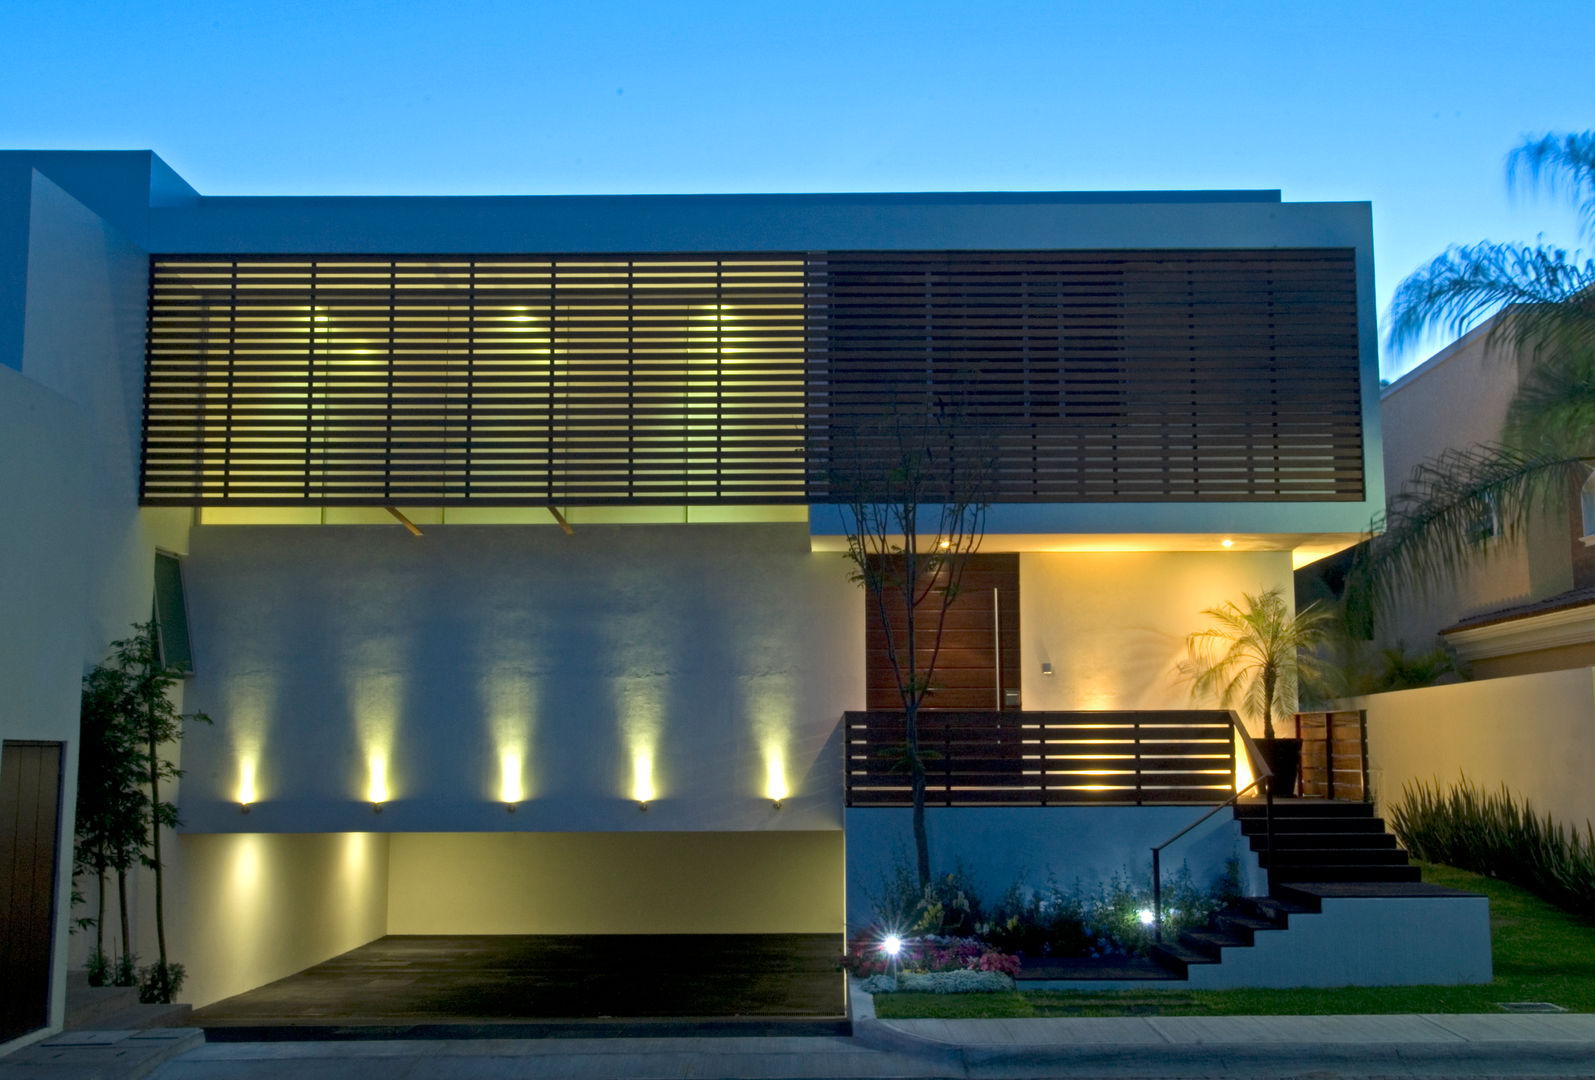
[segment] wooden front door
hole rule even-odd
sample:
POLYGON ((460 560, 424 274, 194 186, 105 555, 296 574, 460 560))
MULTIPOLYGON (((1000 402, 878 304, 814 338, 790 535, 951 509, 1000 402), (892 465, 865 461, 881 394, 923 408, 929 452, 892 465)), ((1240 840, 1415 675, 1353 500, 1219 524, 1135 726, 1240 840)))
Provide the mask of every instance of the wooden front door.
MULTIPOLYGON (((972 555, 963 576, 961 588, 948 611, 939 654, 924 708, 978 710, 1019 707, 1019 556, 1015 554, 972 555)), ((866 709, 901 709, 902 702, 886 644, 886 634, 872 594, 865 590, 866 646, 866 709)), ((934 594, 919 609, 916 621, 916 648, 921 666, 929 662, 940 601, 934 594)), ((900 651, 907 650, 902 601, 888 595, 888 607, 900 651)))
POLYGON ((0 1044, 45 1026, 48 1022, 54 931, 55 889, 58 871, 62 743, 6 740, 0 748, 0 974, 6 985, 0 997, 0 1044))

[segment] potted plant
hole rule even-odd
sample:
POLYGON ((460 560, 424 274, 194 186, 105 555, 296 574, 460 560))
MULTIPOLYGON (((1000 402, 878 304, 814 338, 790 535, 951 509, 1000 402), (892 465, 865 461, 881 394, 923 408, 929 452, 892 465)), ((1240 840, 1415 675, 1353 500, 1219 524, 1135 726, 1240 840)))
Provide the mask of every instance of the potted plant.
POLYGON ((1302 678, 1321 678, 1323 665, 1313 649, 1324 640, 1329 628, 1330 613, 1315 602, 1293 615, 1278 586, 1258 594, 1243 594, 1244 608, 1231 602, 1202 611, 1215 625, 1187 636, 1188 658, 1180 668, 1190 681, 1192 699, 1218 698, 1220 705, 1263 720, 1260 748, 1274 774, 1274 793, 1289 796, 1295 791, 1301 748, 1300 739, 1276 737, 1273 721, 1276 710, 1293 713, 1302 678))

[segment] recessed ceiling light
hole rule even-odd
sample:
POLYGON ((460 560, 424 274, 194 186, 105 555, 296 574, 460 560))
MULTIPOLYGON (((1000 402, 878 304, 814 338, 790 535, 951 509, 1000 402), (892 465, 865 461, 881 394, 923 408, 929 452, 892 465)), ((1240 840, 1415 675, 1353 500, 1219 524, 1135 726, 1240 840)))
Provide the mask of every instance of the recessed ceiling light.
POLYGON ((1221 546, 1225 548, 1229 548, 1233 546, 1234 541, 1230 538, 1224 538, 1221 542, 1221 546))

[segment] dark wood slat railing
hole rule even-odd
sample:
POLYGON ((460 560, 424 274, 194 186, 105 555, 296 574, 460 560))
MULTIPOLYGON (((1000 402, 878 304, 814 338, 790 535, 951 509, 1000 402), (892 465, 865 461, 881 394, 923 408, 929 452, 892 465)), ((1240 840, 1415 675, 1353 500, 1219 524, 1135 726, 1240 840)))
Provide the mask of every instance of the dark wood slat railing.
MULTIPOLYGON (((937 710, 919 713, 920 747, 927 756, 927 806, 1037 806, 1097 804, 1208 803, 1223 799, 1234 791, 1235 755, 1230 713, 1218 710, 1019 712, 937 710)), ((847 806, 857 807, 909 806, 912 801, 910 777, 903 759, 905 720, 900 709, 844 713, 847 806)))

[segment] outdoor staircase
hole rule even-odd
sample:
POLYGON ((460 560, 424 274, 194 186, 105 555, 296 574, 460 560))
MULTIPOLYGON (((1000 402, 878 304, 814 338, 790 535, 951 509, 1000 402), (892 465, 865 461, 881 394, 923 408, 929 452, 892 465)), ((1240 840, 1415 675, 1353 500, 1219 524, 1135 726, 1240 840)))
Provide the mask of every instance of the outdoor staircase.
POLYGON ((1259 935, 1288 929, 1291 917, 1320 913, 1325 895, 1374 897, 1411 894, 1421 876, 1369 803, 1320 799, 1279 799, 1274 802, 1273 845, 1270 850, 1266 808, 1261 801, 1237 804, 1233 811, 1268 877, 1269 896, 1244 898, 1214 916, 1206 928, 1181 934, 1178 940, 1153 946, 1150 957, 1179 978, 1189 977, 1191 966, 1221 963, 1225 949, 1251 948, 1259 935))
POLYGON ((1397 846, 1396 838, 1386 831, 1383 819, 1374 816, 1371 803, 1317 799, 1279 799, 1274 802, 1272 851, 1269 847, 1266 807, 1261 801, 1238 804, 1233 810, 1263 869, 1268 871, 1270 894, 1277 894, 1278 886, 1300 882, 1419 882, 1419 869, 1408 862, 1407 854, 1397 846))

